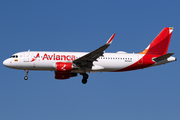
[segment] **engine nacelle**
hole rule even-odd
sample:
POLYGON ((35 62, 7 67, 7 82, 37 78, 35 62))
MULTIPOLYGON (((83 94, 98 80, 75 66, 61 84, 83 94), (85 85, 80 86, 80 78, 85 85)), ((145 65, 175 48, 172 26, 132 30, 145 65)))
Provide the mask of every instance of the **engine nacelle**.
POLYGON ((70 79, 68 78, 73 77, 77 76, 77 73, 73 73, 61 72, 55 72, 55 79, 62 79, 60 80, 66 79, 70 79))
POLYGON ((66 79, 70 79, 68 78, 73 77, 77 76, 77 73, 71 73, 71 70, 76 67, 72 65, 74 64, 72 63, 62 62, 58 62, 54 64, 53 65, 54 69, 55 67, 55 79, 63 79, 61 80, 66 79))
POLYGON ((72 69, 73 68, 72 63, 62 62, 58 62, 54 64, 53 67, 55 68, 56 72, 70 72, 72 69))

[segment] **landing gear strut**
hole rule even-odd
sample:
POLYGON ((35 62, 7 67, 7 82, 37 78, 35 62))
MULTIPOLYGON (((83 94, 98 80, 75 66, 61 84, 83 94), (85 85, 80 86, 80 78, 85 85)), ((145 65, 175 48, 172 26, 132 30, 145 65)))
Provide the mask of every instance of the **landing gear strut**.
POLYGON ((26 77, 25 75, 24 80, 27 80, 28 79, 28 75, 29 71, 27 69, 26 72, 26 77))
POLYGON ((87 75, 89 74, 84 73, 83 76, 82 83, 85 84, 87 83, 87 80, 89 76, 87 75))

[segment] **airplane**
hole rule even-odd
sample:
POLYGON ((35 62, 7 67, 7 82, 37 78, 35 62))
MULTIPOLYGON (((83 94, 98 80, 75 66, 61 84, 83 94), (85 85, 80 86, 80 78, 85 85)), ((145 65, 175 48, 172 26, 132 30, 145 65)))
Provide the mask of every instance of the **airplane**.
POLYGON ((151 67, 164 64, 171 62, 176 61, 176 58, 172 56, 175 53, 167 53, 169 44, 173 30, 173 27, 165 27, 158 35, 149 45, 144 51, 137 53, 128 53, 121 51, 114 53, 105 53, 104 51, 109 47, 113 40, 115 34, 113 34, 105 44, 97 49, 91 52, 58 52, 36 51, 31 51, 29 50, 25 52, 19 52, 14 54, 9 58, 3 61, 3 65, 9 68, 17 69, 26 71, 26 76, 23 78, 27 81, 29 70, 37 70, 50 71, 54 71, 55 75, 55 79, 63 80, 68 79, 71 77, 75 77, 79 74, 83 76, 82 83, 86 85, 89 75, 86 73, 101 72, 119 72, 128 71, 147 68, 147 67, 151 67))

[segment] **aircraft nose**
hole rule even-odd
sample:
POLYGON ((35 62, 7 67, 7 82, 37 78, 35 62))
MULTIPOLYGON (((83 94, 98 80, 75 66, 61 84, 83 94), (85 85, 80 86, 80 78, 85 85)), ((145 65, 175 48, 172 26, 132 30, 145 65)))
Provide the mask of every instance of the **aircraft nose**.
POLYGON ((8 60, 7 59, 3 61, 3 65, 7 67, 9 64, 8 60))

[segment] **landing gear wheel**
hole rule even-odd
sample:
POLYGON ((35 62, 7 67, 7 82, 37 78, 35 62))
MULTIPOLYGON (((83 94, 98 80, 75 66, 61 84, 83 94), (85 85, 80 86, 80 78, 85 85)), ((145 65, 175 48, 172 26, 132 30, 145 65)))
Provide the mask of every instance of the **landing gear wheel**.
POLYGON ((88 77, 88 73, 87 75, 86 73, 84 74, 83 75, 82 83, 85 84, 87 83, 87 80, 89 76, 88 77))
POLYGON ((26 76, 25 75, 24 80, 28 80, 28 76, 26 76))
POLYGON ((82 83, 85 84, 87 83, 87 79, 82 79, 82 83))

